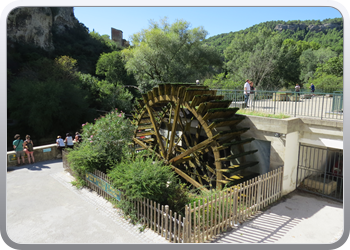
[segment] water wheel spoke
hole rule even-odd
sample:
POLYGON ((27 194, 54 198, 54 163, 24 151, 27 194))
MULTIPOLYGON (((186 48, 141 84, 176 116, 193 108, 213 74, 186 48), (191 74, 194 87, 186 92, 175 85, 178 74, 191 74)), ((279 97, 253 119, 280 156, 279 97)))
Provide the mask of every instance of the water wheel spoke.
POLYGON ((173 120, 173 124, 171 132, 169 148, 167 154, 166 153, 166 158, 168 161, 170 157, 173 149, 174 144, 174 140, 175 134, 176 129, 179 116, 181 100, 179 98, 178 101, 177 100, 175 111, 173 120))
POLYGON ((193 147, 189 149, 183 153, 175 157, 168 161, 170 162, 174 162, 174 163, 180 159, 195 152, 199 150, 200 151, 207 147, 209 147, 211 143, 213 143, 215 140, 219 135, 216 135, 216 136, 209 138, 193 147))
POLYGON ((206 190, 204 187, 209 185, 210 189, 214 188, 221 189, 222 185, 244 180, 247 176, 241 173, 247 172, 249 167, 255 166, 257 162, 246 162, 244 157, 256 152, 256 150, 246 151, 244 145, 251 142, 253 138, 241 140, 240 136, 250 128, 237 128, 237 124, 243 120, 244 116, 235 114, 239 108, 229 108, 231 100, 224 100, 224 96, 216 96, 216 92, 205 86, 199 86, 188 84, 160 84, 147 93, 142 95, 142 99, 137 100, 133 123, 137 127, 134 133, 134 145, 139 151, 144 150, 155 153, 158 158, 165 163, 170 165, 178 175, 194 186, 206 190))

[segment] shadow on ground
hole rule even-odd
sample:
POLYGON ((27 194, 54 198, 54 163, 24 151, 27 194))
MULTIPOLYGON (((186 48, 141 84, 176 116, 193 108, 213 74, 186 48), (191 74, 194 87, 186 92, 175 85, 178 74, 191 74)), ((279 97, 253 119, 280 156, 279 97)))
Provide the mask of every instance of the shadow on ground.
MULTIPOLYGON (((211 243, 276 243, 288 241, 293 242, 294 238, 298 238, 295 243, 303 243, 297 241, 307 241, 307 237, 311 241, 316 240, 316 237, 322 237, 319 232, 333 230, 336 236, 341 227, 342 217, 339 213, 335 216, 334 211, 338 212, 342 208, 343 204, 329 199, 297 190, 281 199, 278 203, 274 204, 263 211, 260 211, 248 220, 228 231, 217 236, 211 243), (304 235, 299 238, 299 233, 304 235), (332 225, 328 224, 330 219, 332 225), (328 229, 324 230, 325 225, 328 229)), ((325 241, 333 237, 329 234, 324 237, 325 241)))
POLYGON ((40 171, 43 169, 50 169, 49 164, 60 162, 63 160, 61 159, 55 159, 57 160, 52 160, 40 162, 34 163, 18 166, 7 167, 7 172, 10 172, 23 169, 26 169, 34 171, 40 171))

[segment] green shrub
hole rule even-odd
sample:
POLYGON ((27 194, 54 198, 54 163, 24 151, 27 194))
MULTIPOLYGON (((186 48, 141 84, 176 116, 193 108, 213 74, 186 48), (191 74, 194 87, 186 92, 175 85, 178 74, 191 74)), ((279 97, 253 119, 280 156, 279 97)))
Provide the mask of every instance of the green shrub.
MULTIPOLYGON (((189 197, 189 192, 184 184, 179 183, 179 180, 172 169, 168 166, 159 161, 155 160, 154 156, 150 157, 146 157, 144 153, 140 153, 136 155, 134 159, 126 158, 115 166, 113 169, 109 170, 107 174, 111 178, 113 186, 118 189, 121 190, 126 198, 131 200, 144 198, 149 199, 162 205, 168 205, 171 210, 178 212, 180 212, 190 200, 189 197)), ((123 199, 119 206, 132 217, 133 212, 131 203, 123 199)))
POLYGON ((105 172, 119 162, 123 158, 130 153, 128 148, 128 144, 131 140, 134 128, 131 124, 129 120, 125 119, 124 115, 121 111, 120 113, 115 110, 95 120, 95 124, 89 123, 82 124, 82 137, 83 141, 75 146, 75 148, 68 154, 67 159, 73 170, 80 176, 84 175, 85 171, 92 171, 95 169, 105 172))

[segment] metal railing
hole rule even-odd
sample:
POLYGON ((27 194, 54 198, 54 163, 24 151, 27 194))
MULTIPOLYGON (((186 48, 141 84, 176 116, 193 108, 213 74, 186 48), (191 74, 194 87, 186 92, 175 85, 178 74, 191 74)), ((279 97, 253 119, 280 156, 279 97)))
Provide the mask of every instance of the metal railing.
POLYGON ((300 145, 299 150, 297 177, 296 188, 313 193, 319 194, 326 197, 341 201, 343 200, 343 151, 338 149, 322 148, 304 145, 300 145))
POLYGON ((232 100, 231 107, 245 107, 252 111, 274 114, 283 114, 295 117, 310 117, 324 119, 334 119, 343 120, 343 92, 323 93, 297 92, 287 91, 283 92, 279 91, 266 91, 258 90, 251 93, 246 107, 244 101, 244 95, 243 90, 231 90, 217 89, 217 95, 223 95, 225 100, 232 100))

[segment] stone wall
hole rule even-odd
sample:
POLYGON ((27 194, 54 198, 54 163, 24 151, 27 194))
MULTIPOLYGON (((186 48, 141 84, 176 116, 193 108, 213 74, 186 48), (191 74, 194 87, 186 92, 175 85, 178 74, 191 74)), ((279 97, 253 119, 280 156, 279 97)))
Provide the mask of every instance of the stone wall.
MULTIPOLYGON (((46 161, 48 160, 59 159, 62 157, 59 150, 57 148, 57 144, 48 144, 50 145, 46 145, 34 147, 34 157, 36 162, 46 161)), ((17 162, 15 151, 8 151, 7 154, 7 167, 9 167, 16 166, 17 162)), ((26 155, 25 157, 25 161, 27 165, 28 164, 28 160, 26 155)))

